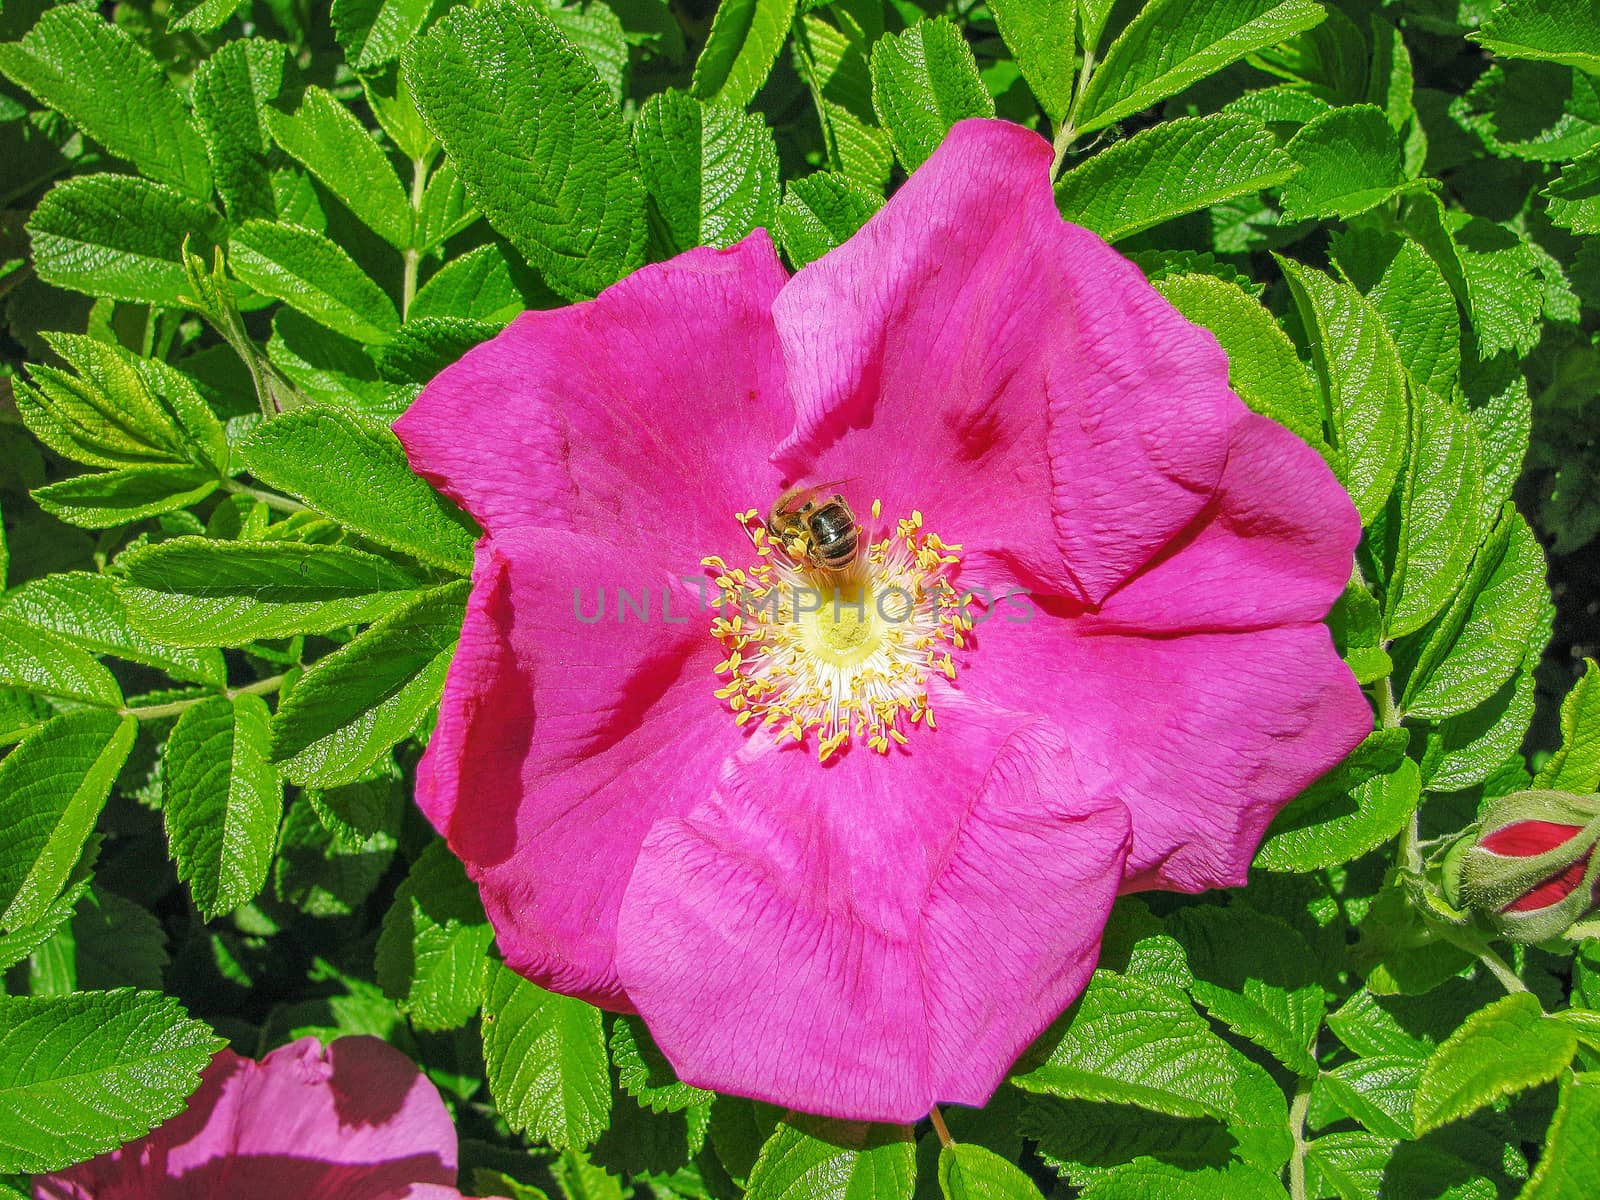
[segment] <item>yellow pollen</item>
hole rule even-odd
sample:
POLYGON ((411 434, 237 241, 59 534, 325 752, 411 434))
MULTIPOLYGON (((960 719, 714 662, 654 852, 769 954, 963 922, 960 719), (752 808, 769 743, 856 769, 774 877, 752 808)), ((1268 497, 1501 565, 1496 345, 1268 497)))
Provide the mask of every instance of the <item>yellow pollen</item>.
POLYGON ((882 529, 882 502, 873 501, 871 523, 858 529, 861 549, 851 567, 837 573, 813 568, 803 557, 804 546, 788 547, 770 538, 755 509, 738 515, 756 554, 753 564, 733 569, 719 556, 705 558, 719 592, 710 629, 728 654, 715 670, 723 678, 713 694, 725 701, 737 725, 761 728, 777 741, 813 742, 819 762, 826 762, 858 739, 879 755, 909 744, 911 727, 936 728, 927 685, 936 676, 953 681, 958 665, 952 651, 964 650, 972 623, 962 610, 966 597, 951 584, 960 567, 959 549, 924 528, 920 510, 882 529))

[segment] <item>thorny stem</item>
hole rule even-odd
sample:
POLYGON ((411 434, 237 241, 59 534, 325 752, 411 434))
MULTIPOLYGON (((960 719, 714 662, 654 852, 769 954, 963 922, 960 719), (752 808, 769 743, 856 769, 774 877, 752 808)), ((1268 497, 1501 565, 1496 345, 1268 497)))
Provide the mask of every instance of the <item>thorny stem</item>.
POLYGON ((401 316, 405 319, 416 294, 421 253, 417 245, 420 231, 414 228, 420 222, 420 215, 427 182, 427 164, 424 158, 415 158, 412 163, 413 172, 410 199, 414 229, 411 246, 405 250, 401 316))
POLYGON ((930 1108, 929 1116, 942 1147, 948 1148, 954 1146, 954 1141, 937 1105, 930 1108))
MULTIPOLYGON (((215 695, 207 695, 163 704, 133 707, 124 707, 118 710, 121 715, 135 717, 139 719, 156 719, 178 715, 187 709, 206 700, 213 699, 215 695)), ((264 695, 278 691, 287 676, 279 674, 236 688, 222 690, 221 695, 229 700, 244 694, 264 695)))
POLYGON ((241 483, 232 479, 227 479, 220 484, 226 491, 237 494, 246 495, 282 512, 291 513, 309 511, 306 506, 289 497, 241 483))
MULTIPOLYGON (((1305 1135, 1305 1127, 1315 1076, 1299 1076, 1289 1111, 1289 1126, 1293 1139, 1293 1150, 1288 1164, 1289 1188, 1291 1200, 1308 1200, 1305 1158, 1307 1146, 1305 1135)), ((1315 1059, 1316 1048, 1314 1040, 1310 1051, 1315 1059)))

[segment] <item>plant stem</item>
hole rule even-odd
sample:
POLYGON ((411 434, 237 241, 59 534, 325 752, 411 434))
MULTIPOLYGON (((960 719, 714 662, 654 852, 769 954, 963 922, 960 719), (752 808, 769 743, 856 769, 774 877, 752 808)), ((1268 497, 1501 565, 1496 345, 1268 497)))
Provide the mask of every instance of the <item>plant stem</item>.
MULTIPOLYGON (((122 715, 135 717, 139 719, 156 719, 179 715, 188 708, 215 697, 208 695, 163 704, 133 707, 124 707, 117 711, 122 715)), ((236 688, 222 689, 221 696, 230 700, 244 694, 264 695, 273 693, 281 687, 286 677, 283 673, 236 688)))
POLYGON ((1441 922, 1428 922, 1438 935, 1475 957, 1484 965, 1508 993, 1526 992, 1531 991, 1500 955, 1479 938, 1471 936, 1467 931, 1441 922))
POLYGON ((417 158, 412 161, 413 173, 410 197, 410 205, 413 216, 413 245, 405 249, 401 315, 404 320, 415 297, 417 286, 421 252, 416 244, 420 231, 415 228, 420 219, 420 214, 427 181, 427 164, 424 158, 417 158))
POLYGON ((269 491, 240 483, 232 478, 222 481, 222 488, 231 493, 249 496, 277 510, 288 513, 309 511, 305 505, 291 498, 269 491))
POLYGON ((1049 176, 1053 181, 1059 173, 1065 158, 1077 135, 1075 119, 1088 85, 1095 62, 1095 52, 1093 46, 1085 49, 1075 84, 1073 97, 1069 109, 1060 126, 1053 141, 1053 159, 1049 176))
MULTIPOLYGON (((1306 1150, 1305 1127, 1315 1076, 1301 1076, 1298 1080, 1289 1111, 1289 1125, 1293 1140, 1293 1147, 1288 1166, 1290 1200, 1307 1200, 1305 1157, 1306 1150)), ((1315 1056, 1315 1042, 1311 1050, 1315 1056)))
POLYGON ((942 1147, 948 1148, 954 1145, 954 1140, 950 1134, 947 1126, 937 1105, 935 1105, 930 1109, 929 1116, 942 1147))

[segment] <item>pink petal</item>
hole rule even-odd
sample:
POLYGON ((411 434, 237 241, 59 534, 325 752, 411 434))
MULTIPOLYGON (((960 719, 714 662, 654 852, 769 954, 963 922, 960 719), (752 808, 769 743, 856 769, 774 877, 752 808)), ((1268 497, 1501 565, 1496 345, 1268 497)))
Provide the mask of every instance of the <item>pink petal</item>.
POLYGON ((1085 799, 1060 734, 1047 723, 949 698, 935 733, 920 732, 909 751, 880 756, 858 747, 822 770, 808 751, 755 742, 730 761, 712 797, 686 816, 661 821, 647 838, 622 905, 618 961, 628 992, 670 1060, 687 1081, 846 1119, 911 1121, 940 1100, 977 1104, 987 1100, 1016 1056, 1081 989, 1093 966, 1126 851, 1127 819, 1119 804, 1085 799))
POLYGON ((747 547, 732 514, 770 502, 780 487, 768 457, 789 422, 789 408, 769 307, 787 277, 764 230, 727 250, 700 248, 636 272, 591 301, 556 310, 528 312, 435 378, 394 426, 416 470, 469 511, 491 533, 529 525, 607 536, 617 527, 660 534, 686 544, 693 562, 703 555, 747 547))
POLYGON ((1230 423, 1243 406, 1227 389, 1227 363, 1211 334, 1188 323, 1147 284, 1139 270, 1094 235, 1059 219, 1048 178, 1052 150, 1040 136, 1006 122, 974 120, 957 123, 941 146, 854 238, 796 275, 773 305, 797 414, 779 457, 791 476, 808 480, 855 478, 857 495, 881 497, 891 516, 920 509, 939 536, 966 546, 969 580, 1019 575, 1044 589, 1098 601, 1198 515, 1222 475, 1230 423))
POLYGON ((1233 424, 1227 465, 1216 496, 1194 523, 1153 561, 1082 618, 1080 628, 1170 632, 1253 629, 1292 622, 1321 621, 1350 578, 1354 550, 1361 534, 1360 519, 1348 496, 1319 455, 1296 436, 1269 419, 1246 412, 1233 424))
POLYGON ((478 883, 508 965, 544 986, 615 1008, 628 1007, 612 964, 617 907, 638 847, 656 819, 686 811, 708 794, 720 763, 742 736, 715 695, 720 647, 709 633, 710 614, 698 608, 700 595, 652 558, 653 548, 619 545, 569 533, 522 529, 482 539, 461 642, 449 671, 437 726, 418 771, 417 802, 478 883), (638 602, 649 591, 650 619, 619 619, 618 588, 638 602), (605 616, 593 624, 579 618, 593 616, 603 594, 605 616), (663 589, 671 589, 670 622, 661 608, 663 589))
POLYGON ((1061 724, 1089 794, 1123 801, 1134 821, 1125 891, 1159 888, 1182 891, 1242 885, 1265 826, 1288 801, 1341 760, 1373 728, 1370 706, 1321 624, 1297 624, 1248 632, 1148 638, 1080 631, 1073 620, 1037 608, 1025 624, 996 620, 980 628, 980 646, 960 682, 970 694, 1050 714, 1061 724))
POLYGON ((259 1063, 222 1051, 214 1058, 186 1111, 138 1142, 36 1183, 40 1200, 244 1200, 390 1200, 414 1184, 453 1185, 456 1174, 457 1134, 438 1092, 409 1058, 375 1037, 338 1038, 325 1049, 312 1037, 276 1049, 259 1063))

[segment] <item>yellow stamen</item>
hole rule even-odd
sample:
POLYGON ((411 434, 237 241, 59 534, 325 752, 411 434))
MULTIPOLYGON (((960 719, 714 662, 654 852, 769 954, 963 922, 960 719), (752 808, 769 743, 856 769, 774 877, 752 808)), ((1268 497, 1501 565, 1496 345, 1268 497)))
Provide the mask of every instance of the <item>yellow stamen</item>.
MULTIPOLYGON (((961 564, 955 548, 924 528, 920 510, 895 523, 892 534, 860 530, 862 551, 852 566, 841 573, 812 569, 796 545, 785 559, 753 509, 739 516, 756 554, 754 563, 733 569, 719 556, 706 557, 721 595, 710 629, 728 653, 715 672, 728 678, 716 691, 741 727, 753 722, 777 740, 803 742, 815 735, 818 762, 827 762, 856 739, 880 755, 911 744, 906 731, 915 726, 935 727, 926 687, 935 674, 953 681, 958 667, 952 652, 965 649, 972 621, 962 612, 963 596, 951 583, 961 564)), ((872 527, 881 520, 882 503, 873 501, 872 527)))

